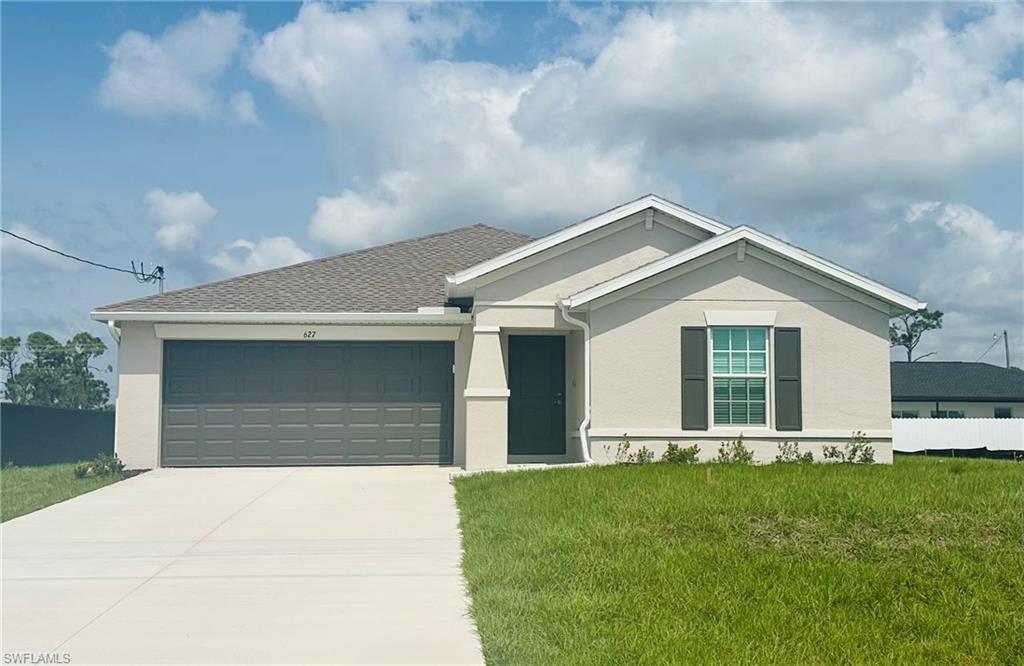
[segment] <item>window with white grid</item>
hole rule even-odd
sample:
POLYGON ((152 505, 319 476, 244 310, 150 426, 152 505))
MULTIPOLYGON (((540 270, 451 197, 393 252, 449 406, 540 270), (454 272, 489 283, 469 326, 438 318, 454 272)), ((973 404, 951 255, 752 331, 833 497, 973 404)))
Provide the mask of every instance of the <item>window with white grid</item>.
POLYGON ((768 329, 761 327, 713 327, 712 335, 713 420, 715 425, 766 425, 766 388, 768 377, 768 329))

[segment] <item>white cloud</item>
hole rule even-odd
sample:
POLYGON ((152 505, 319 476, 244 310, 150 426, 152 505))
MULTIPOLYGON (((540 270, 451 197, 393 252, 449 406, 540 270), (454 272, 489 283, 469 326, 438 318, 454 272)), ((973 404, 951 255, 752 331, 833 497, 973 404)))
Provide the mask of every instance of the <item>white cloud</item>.
POLYGON ((482 221, 541 233, 650 190, 690 202, 685 183, 716 195, 726 219, 762 226, 921 297, 949 313, 942 341, 964 356, 982 330, 1001 325, 1024 328, 1020 295, 1022 250, 1016 220, 993 221, 972 208, 953 203, 968 176, 1020 162, 1024 140, 1021 113, 1024 86, 1012 63, 1024 44, 1021 5, 1003 4, 976 8, 965 27, 962 9, 922 6, 894 8, 817 5, 662 5, 630 8, 619 17, 609 9, 567 14, 582 30, 567 55, 526 68, 451 60, 452 45, 475 33, 473 17, 445 6, 374 5, 350 9, 307 3, 294 20, 263 36, 248 62, 252 73, 327 128, 338 186, 319 197, 310 221, 310 237, 336 247, 360 247, 433 228, 482 221), (962 12, 953 22, 942 13, 962 12))
POLYGON ((251 93, 246 90, 242 90, 235 93, 230 100, 230 106, 232 117, 238 124, 247 125, 257 125, 261 124, 256 108, 254 99, 251 93))
POLYGON ((568 12, 593 44, 604 42, 591 63, 564 57, 528 70, 444 59, 445 48, 471 31, 472 21, 439 8, 378 5, 346 11, 312 3, 303 6, 295 20, 263 36, 249 64, 254 74, 269 81, 282 96, 316 117, 329 129, 339 176, 339 191, 323 195, 311 220, 311 236, 338 247, 367 244, 404 234, 426 220, 491 221, 534 229, 558 224, 652 189, 685 199, 677 174, 684 170, 721 192, 726 207, 767 217, 795 208, 823 211, 875 198, 936 196, 971 169, 1020 157, 1022 82, 999 78, 1009 58, 1021 44, 1019 6, 998 6, 959 33, 945 26, 937 10, 881 27, 841 14, 765 5, 667 6, 631 10, 610 30, 613 11, 568 12))
POLYGON ((629 12, 589 67, 572 60, 550 69, 523 97, 514 117, 516 129, 531 141, 571 143, 597 137, 606 145, 641 144, 649 157, 688 167, 722 190, 725 199, 759 211, 791 207, 818 210, 880 194, 935 194, 977 166, 1020 159, 1022 81, 1000 78, 1010 59, 1024 43, 1021 5, 999 4, 959 33, 947 27, 939 10, 930 10, 891 35, 888 28, 872 30, 842 14, 773 5, 662 6, 629 12))
POLYGON ((312 255, 300 248, 291 238, 280 236, 259 239, 256 243, 240 239, 228 244, 216 255, 209 260, 211 264, 227 273, 235 275, 261 271, 310 260, 312 255))
POLYGON ((99 102, 104 108, 142 117, 161 118, 177 115, 205 117, 218 113, 224 103, 214 85, 234 59, 248 34, 241 14, 233 11, 217 12, 202 10, 195 15, 169 28, 162 34, 154 37, 135 31, 124 32, 106 51, 110 61, 106 75, 99 88, 99 102))
POLYGON ((202 229, 216 214, 217 210, 209 204, 199 192, 190 191, 176 192, 167 192, 159 188, 154 188, 145 194, 144 201, 148 217, 157 224, 156 239, 162 247, 173 251, 190 249, 194 247, 202 229))
MULTIPOLYGON (((41 264, 62 270, 73 270, 83 265, 78 262, 61 256, 30 244, 22 240, 10 237, 6 234, 0 234, 0 251, 5 257, 16 256, 24 257, 41 264)), ((68 252, 60 243, 27 224, 17 221, 5 226, 10 232, 59 251, 68 252)))
MULTIPOLYGON (((926 301, 929 307, 945 312, 943 330, 927 334, 922 351, 939 350, 938 360, 974 360, 991 343, 991 333, 1008 329, 1012 340, 1024 340, 1024 230, 1001 229, 990 217, 965 204, 926 201, 907 206, 865 207, 844 214, 857 221, 856 231, 852 222, 837 222, 803 234, 817 252, 926 301), (850 229, 842 235, 836 234, 836 228, 850 229)), ((1021 362, 1018 343, 1014 347, 1015 363, 1021 362)))
POLYGON ((485 63, 455 62, 438 58, 453 41, 476 26, 464 13, 452 14, 449 9, 385 4, 343 11, 308 3, 294 21, 264 36, 251 61, 252 72, 272 83, 282 96, 314 115, 330 129, 339 170, 359 169, 340 192, 321 197, 311 221, 310 236, 339 248, 366 245, 408 234, 425 222, 487 222, 545 229, 653 189, 675 196, 678 190, 666 179, 650 176, 631 147, 600 149, 586 142, 558 147, 527 144, 510 123, 522 93, 531 87, 539 72, 520 72, 485 63))

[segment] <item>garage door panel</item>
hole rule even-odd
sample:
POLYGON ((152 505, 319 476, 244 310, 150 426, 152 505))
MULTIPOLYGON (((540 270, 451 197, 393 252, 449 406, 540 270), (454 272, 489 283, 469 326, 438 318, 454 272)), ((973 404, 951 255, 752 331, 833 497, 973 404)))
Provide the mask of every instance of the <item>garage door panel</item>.
POLYGON ((187 426, 194 427, 199 425, 200 410, 193 407, 185 407, 183 408, 168 408, 166 416, 166 426, 173 428, 179 428, 187 426))
POLYGON ((294 343, 169 341, 165 342, 163 448, 165 466, 428 463, 450 462, 452 445, 452 347, 450 343, 294 343))
POLYGON ((348 388, 347 397, 350 399, 362 399, 375 400, 379 397, 381 377, 377 372, 353 371, 347 375, 348 383, 348 388))
POLYGON ((389 372, 384 375, 383 389, 385 395, 397 397, 402 396, 408 397, 416 394, 416 380, 411 374, 403 373, 389 372))
POLYGON ((436 425, 440 426, 442 422, 442 409, 439 407, 425 406, 418 409, 418 422, 424 425, 436 425))
POLYGON ((252 427, 268 427, 273 426, 273 409, 269 406, 263 406, 259 407, 242 407, 240 410, 240 424, 243 428, 252 427))
POLYGON ((443 376, 439 376, 436 374, 424 374, 419 377, 419 394, 423 396, 441 396, 451 394, 452 390, 452 382, 450 378, 443 376))
POLYGON ((409 407, 384 407, 383 412, 384 424, 387 426, 415 426, 416 407, 407 406, 409 407))
POLYGON ((189 341, 176 345, 167 351, 167 358, 170 362, 177 363, 198 363, 203 361, 203 344, 189 341))
POLYGON ((301 402, 307 399, 310 391, 310 375, 304 372, 283 370, 274 375, 275 387, 275 393, 280 399, 297 401, 301 402))

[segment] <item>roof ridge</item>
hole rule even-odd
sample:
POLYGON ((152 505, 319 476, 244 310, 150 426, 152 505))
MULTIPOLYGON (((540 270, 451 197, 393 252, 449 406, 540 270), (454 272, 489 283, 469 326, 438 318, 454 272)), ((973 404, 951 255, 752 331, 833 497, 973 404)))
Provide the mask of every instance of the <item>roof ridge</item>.
POLYGON ((158 294, 153 294, 125 300, 103 306, 97 311, 102 312, 129 303, 158 296, 168 296, 193 289, 219 285, 223 285, 273 272, 280 272, 334 260, 344 257, 349 257, 371 251, 384 249, 477 228, 484 228, 518 236, 526 240, 533 240, 530 236, 513 231, 478 222, 473 224, 446 230, 438 231, 410 238, 401 239, 382 244, 365 247, 300 262, 224 278, 219 280, 183 287, 158 294))

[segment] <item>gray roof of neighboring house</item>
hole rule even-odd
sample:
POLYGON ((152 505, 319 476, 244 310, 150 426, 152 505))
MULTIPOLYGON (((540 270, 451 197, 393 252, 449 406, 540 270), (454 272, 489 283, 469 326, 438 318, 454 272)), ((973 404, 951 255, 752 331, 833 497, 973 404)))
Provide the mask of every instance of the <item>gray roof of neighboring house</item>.
POLYGON ((938 362, 892 362, 891 367, 891 392, 893 400, 947 400, 970 401, 1024 401, 1024 371, 1016 368, 1006 368, 978 362, 938 362))
POLYGON ((97 312, 415 312, 420 306, 442 306, 445 296, 445 276, 497 256, 531 241, 529 236, 480 224, 315 260, 100 307, 97 312))

